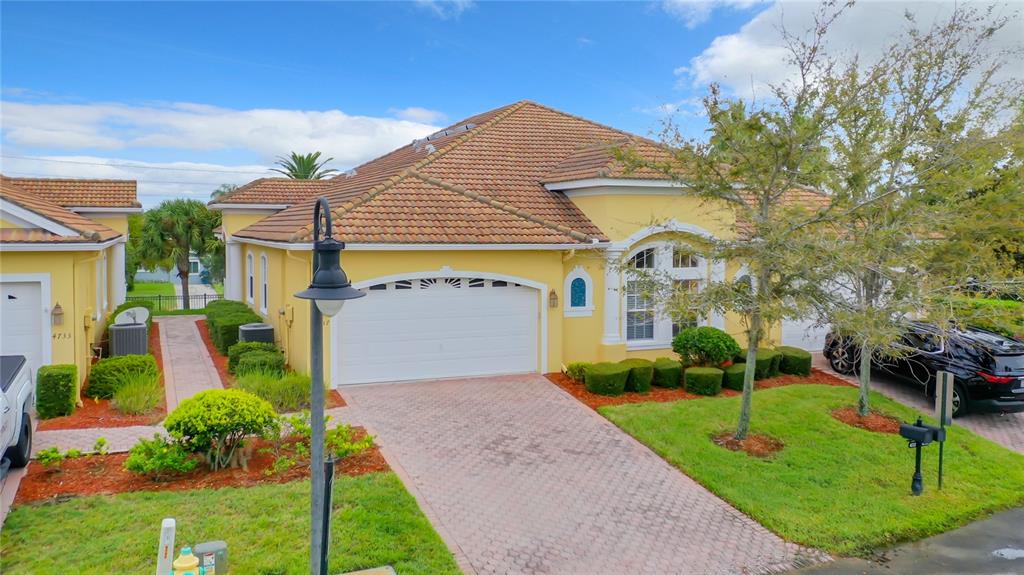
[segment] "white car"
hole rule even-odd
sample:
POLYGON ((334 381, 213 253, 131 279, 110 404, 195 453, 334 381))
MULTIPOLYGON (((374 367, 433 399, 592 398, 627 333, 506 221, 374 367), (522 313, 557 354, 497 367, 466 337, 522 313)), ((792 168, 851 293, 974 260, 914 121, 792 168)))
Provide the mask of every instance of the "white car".
POLYGON ((31 370, 23 355, 5 355, 0 357, 0 422, 0 449, 4 450, 3 457, 9 459, 11 468, 21 468, 27 465, 30 458, 32 442, 32 426, 29 412, 34 400, 34 388, 31 370))

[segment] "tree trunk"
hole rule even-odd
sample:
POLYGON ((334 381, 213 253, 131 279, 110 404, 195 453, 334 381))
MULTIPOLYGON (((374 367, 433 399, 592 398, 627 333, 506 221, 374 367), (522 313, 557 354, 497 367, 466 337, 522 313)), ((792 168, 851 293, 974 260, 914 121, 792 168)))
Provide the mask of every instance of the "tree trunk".
POLYGON ((759 312, 752 313, 748 334, 747 345, 746 368, 744 374, 740 416, 736 432, 734 438, 741 441, 746 438, 749 432, 757 352, 759 344, 761 327, 761 316, 759 312))
POLYGON ((858 412, 862 417, 868 415, 870 411, 869 397, 871 368, 871 358, 873 354, 873 350, 870 346, 862 345, 860 353, 858 381, 859 381, 859 389, 858 412))
POLYGON ((179 268, 178 277, 180 278, 182 297, 182 305, 181 309, 190 309, 189 284, 188 277, 189 279, 189 268, 187 266, 183 269, 179 268))

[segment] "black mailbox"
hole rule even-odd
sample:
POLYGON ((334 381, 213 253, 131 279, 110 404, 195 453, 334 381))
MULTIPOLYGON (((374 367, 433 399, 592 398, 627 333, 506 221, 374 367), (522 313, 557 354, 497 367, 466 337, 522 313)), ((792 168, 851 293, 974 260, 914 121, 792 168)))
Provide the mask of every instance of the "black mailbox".
POLYGON ((933 432, 936 428, 924 425, 918 425, 902 423, 900 426, 900 435, 916 445, 926 445, 932 442, 935 438, 933 432))
POLYGON ((926 428, 931 432, 932 437, 932 441, 944 442, 946 439, 946 429, 943 427, 933 426, 925 424, 922 426, 926 428))

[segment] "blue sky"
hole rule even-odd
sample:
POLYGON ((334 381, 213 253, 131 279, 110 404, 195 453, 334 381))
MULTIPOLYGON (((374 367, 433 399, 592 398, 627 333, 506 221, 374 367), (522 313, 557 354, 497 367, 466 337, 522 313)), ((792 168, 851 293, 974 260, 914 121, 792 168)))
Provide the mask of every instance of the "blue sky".
MULTIPOLYGON (((779 75, 771 32, 780 6, 756 0, 621 2, 504 3, 461 0, 456 2, 300 3, 259 2, 83 3, 2 2, 0 10, 3 157, 0 168, 9 175, 136 178, 145 204, 180 195, 205 198, 218 182, 240 183, 259 176, 278 154, 319 149, 336 158, 335 167, 349 168, 460 118, 521 99, 529 99, 645 136, 659 129, 667 109, 690 134, 700 134, 702 119, 691 111, 711 80, 741 91, 756 74, 772 80, 779 75)), ((789 5, 787 19, 810 13, 806 3, 789 5)), ((898 16, 902 3, 875 4, 876 8, 898 16)), ((864 31, 851 25, 850 36, 859 40, 864 31)))

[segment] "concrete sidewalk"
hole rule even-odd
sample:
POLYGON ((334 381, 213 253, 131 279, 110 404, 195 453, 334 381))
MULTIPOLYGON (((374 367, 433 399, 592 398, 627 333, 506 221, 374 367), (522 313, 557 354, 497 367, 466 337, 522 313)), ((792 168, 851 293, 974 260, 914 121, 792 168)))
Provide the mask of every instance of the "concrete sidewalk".
POLYGON ((975 522, 959 529, 883 552, 871 560, 857 559, 844 559, 816 567, 793 571, 792 575, 966 575, 1003 575, 1024 574, 1024 508, 1018 508, 995 515, 985 520, 975 522))

